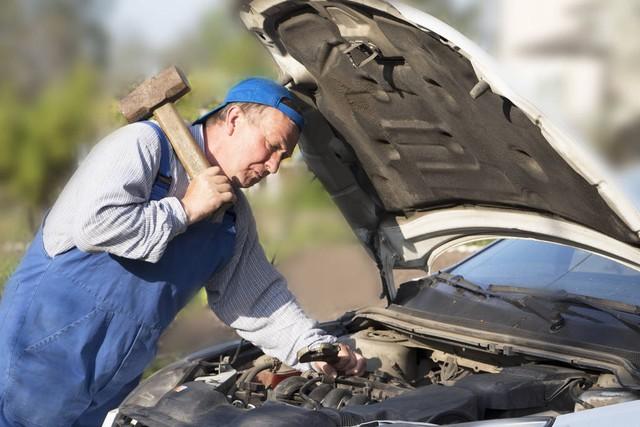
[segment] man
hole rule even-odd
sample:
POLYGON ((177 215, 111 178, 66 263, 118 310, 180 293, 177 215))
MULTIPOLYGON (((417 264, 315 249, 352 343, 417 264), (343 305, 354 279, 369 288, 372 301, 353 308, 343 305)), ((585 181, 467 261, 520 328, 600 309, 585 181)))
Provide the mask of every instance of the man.
MULTIPOLYGON (((265 352, 301 369, 309 367, 297 364, 296 351, 306 346, 335 341, 306 317, 287 288, 283 277, 269 264, 258 242, 255 225, 247 200, 236 188, 250 187, 269 174, 277 172, 281 161, 292 153, 303 125, 303 117, 291 106, 292 96, 286 89, 268 80, 255 78, 241 82, 230 90, 223 104, 196 121, 190 130, 213 166, 190 182, 157 124, 148 121, 122 127, 99 143, 72 177, 51 210, 7 287, 0 309, 0 425, 37 426, 95 426, 138 383, 142 371, 155 355, 157 339, 181 308, 204 284, 212 310, 246 339, 261 347, 265 352), (213 222, 210 217, 226 202, 235 202, 220 222, 213 222)), ((320 363, 314 367, 335 376, 334 368, 358 375, 364 368, 364 359, 342 344, 339 361, 332 367, 320 363)))

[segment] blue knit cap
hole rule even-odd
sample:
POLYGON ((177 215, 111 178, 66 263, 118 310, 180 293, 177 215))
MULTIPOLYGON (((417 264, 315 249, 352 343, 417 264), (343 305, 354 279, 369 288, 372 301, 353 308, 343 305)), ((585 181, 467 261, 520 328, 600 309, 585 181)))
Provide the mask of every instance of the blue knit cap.
POLYGON ((301 114, 281 101, 284 99, 295 101, 289 90, 271 80, 258 77, 253 77, 244 80, 232 87, 228 92, 223 102, 212 110, 202 116, 193 123, 196 124, 202 124, 212 115, 230 103, 235 102, 246 102, 266 105, 277 109, 283 113, 293 121, 298 127, 301 132, 304 125, 304 120, 301 114))

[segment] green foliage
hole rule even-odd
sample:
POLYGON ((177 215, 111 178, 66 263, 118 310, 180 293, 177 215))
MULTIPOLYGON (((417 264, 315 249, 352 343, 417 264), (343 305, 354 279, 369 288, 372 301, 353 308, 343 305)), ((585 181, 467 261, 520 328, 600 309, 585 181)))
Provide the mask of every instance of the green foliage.
POLYGON ((108 4, 97 0, 4 0, 0 17, 0 28, 2 28, 2 39, 0 45, 0 72, 4 82, 12 86, 19 98, 20 102, 30 102, 55 81, 69 74, 78 61, 82 61, 100 66, 106 62, 106 40, 101 21, 108 4))
POLYGON ((0 20, 2 39, 0 46, 0 72, 3 77, 0 88, 0 194, 12 196, 8 203, 24 205, 30 214, 33 226, 42 209, 53 199, 75 163, 77 145, 90 140, 95 126, 92 115, 97 113, 96 103, 100 103, 97 87, 103 76, 99 68, 106 61, 106 42, 100 21, 105 6, 96 0, 79 2, 72 0, 6 0, 0 20))
POLYGON ((15 199, 32 209, 42 209, 53 199, 73 168, 76 162, 78 145, 91 140, 95 133, 97 122, 96 112, 100 110, 98 106, 101 101, 98 93, 96 71, 87 65, 79 64, 61 81, 50 85, 28 104, 20 103, 10 88, 4 88, 0 96, 0 167, 0 175, 5 182, 5 187, 15 199))
POLYGON ((330 197, 318 180, 314 179, 312 174, 301 167, 294 166, 281 168, 276 178, 281 189, 273 193, 268 187, 277 184, 270 178, 258 189, 248 194, 257 224, 261 243, 269 259, 281 260, 304 248, 329 244, 355 242, 355 236, 330 197))
POLYGON ((0 261, 0 297, 1 299, 4 287, 6 282, 15 269, 22 255, 14 253, 4 254, 0 261))
POLYGON ((247 32, 232 10, 224 8, 219 8, 204 16, 198 26, 198 31, 184 40, 180 40, 166 55, 172 58, 172 62, 178 62, 188 70, 190 74, 197 70, 215 73, 211 77, 223 78, 218 83, 218 88, 223 90, 236 80, 249 75, 261 75, 267 77, 275 77, 275 68, 271 57, 253 35, 247 32))
POLYGON ((179 110, 184 117, 191 120, 199 117, 201 113, 218 104, 224 97, 229 87, 243 78, 256 75, 272 78, 277 77, 273 61, 262 45, 238 23, 230 11, 223 8, 217 8, 202 18, 197 31, 185 39, 179 41, 165 55, 168 63, 176 63, 187 72, 192 89, 191 93, 182 99, 177 105, 179 110))
POLYGON ((4 180, 10 177, 13 169, 13 155, 21 137, 21 129, 20 120, 22 107, 12 87, 5 86, 0 88, 0 177, 4 180))
POLYGON ((4 206, 0 218, 0 298, 4 284, 14 270, 23 254, 27 242, 32 234, 29 229, 28 221, 21 209, 14 206, 4 197, 0 197, 0 206, 4 206))

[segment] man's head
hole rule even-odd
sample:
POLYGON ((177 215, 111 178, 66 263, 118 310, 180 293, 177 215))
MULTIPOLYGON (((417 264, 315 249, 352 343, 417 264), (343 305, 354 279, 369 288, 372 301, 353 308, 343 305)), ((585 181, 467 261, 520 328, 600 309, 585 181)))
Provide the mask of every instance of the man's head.
POLYGON ((254 78, 242 82, 232 88, 222 104, 196 121, 205 124, 206 153, 212 164, 217 164, 232 182, 241 187, 250 187, 269 174, 277 172, 283 159, 290 156, 298 139, 300 131, 304 123, 302 117, 292 106, 293 98, 288 90, 270 80, 254 78))

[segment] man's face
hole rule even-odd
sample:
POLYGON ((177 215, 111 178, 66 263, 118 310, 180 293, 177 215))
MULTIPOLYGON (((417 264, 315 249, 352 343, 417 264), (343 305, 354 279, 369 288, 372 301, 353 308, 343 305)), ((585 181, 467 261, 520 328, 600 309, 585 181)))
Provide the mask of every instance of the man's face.
POLYGON ((281 161, 291 155, 299 136, 298 128, 286 115, 274 108, 269 107, 260 113, 254 115, 252 121, 249 115, 241 111, 230 111, 229 115, 237 114, 236 118, 231 117, 233 123, 225 125, 230 128, 228 140, 216 157, 221 169, 234 184, 244 188, 252 186, 268 175, 277 172, 281 161))

